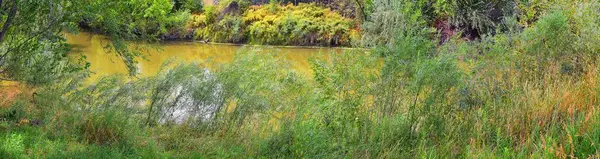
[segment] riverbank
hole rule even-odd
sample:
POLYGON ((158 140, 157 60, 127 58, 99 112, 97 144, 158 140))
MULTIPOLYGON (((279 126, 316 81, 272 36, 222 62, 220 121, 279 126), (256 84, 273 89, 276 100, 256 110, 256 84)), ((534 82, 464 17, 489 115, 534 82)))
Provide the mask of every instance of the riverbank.
POLYGON ((361 32, 358 28, 360 22, 346 17, 331 8, 313 3, 300 3, 295 5, 290 3, 272 3, 260 5, 254 5, 245 1, 223 1, 217 5, 199 6, 202 8, 189 8, 185 5, 179 6, 168 3, 164 4, 156 3, 142 3, 141 6, 149 6, 149 8, 130 8, 117 4, 110 7, 122 8, 119 14, 131 14, 135 15, 127 18, 120 18, 115 15, 105 13, 98 11, 103 16, 83 16, 79 24, 81 28, 94 32, 101 33, 111 37, 117 37, 129 40, 180 41, 198 41, 208 43, 225 43, 259 45, 297 46, 349 47, 361 39, 361 32), (113 17, 118 19, 109 22, 113 17), (142 10, 145 14, 137 14, 142 10))
POLYGON ((60 30, 66 25, 79 22, 65 21, 49 26, 50 31, 33 34, 47 25, 44 21, 63 6, 37 7, 49 4, 36 1, 19 1, 19 7, 34 7, 19 11, 13 29, 9 29, 1 46, 8 47, 2 76, 37 85, 34 96, 25 91, 8 106, 0 106, 0 158, 345 158, 600 158, 600 16, 600 3, 596 1, 572 1, 564 0, 526 4, 521 1, 457 1, 373 0, 373 12, 365 23, 363 41, 373 48, 370 52, 315 53, 317 57, 294 49, 289 53, 280 53, 287 48, 258 48, 188 43, 161 44, 160 35, 181 23, 186 11, 162 12, 168 2, 185 0, 106 0, 86 1, 76 0, 84 3, 67 13, 77 14, 80 8, 100 8, 98 13, 85 14, 86 18, 96 18, 96 26, 103 26, 105 34, 63 39, 60 30), (99 73, 114 71, 141 73, 134 81, 127 75, 101 76, 86 84, 88 71, 99 73), (294 66, 310 67, 313 76, 306 78, 294 66), (84 68, 68 67, 79 63, 68 56, 85 57, 84 68), (444 35, 435 35, 430 22, 438 23, 444 35), (459 16, 441 22, 434 14, 459 16), (135 8, 135 14, 120 14, 128 7, 135 8), (108 8, 119 3, 126 3, 125 8, 108 8), (516 7, 538 10, 532 13, 516 7), (69 51, 80 51, 84 56, 79 56, 69 51), (501 8, 506 14, 496 14, 501 8), (32 41, 21 42, 24 37, 32 41), (464 37, 459 31, 468 32, 464 37), (546 9, 537 8, 548 4, 546 9))

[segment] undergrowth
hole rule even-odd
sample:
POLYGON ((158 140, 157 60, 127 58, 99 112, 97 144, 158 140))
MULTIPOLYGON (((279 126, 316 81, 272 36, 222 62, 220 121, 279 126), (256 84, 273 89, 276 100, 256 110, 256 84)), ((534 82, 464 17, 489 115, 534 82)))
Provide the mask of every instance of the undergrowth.
MULTIPOLYGON (((598 2, 587 2, 557 3, 540 13, 538 20, 523 28, 500 30, 474 41, 456 36, 441 45, 433 38, 427 24, 403 15, 394 16, 406 22, 390 43, 377 41, 376 47, 366 52, 357 50, 328 54, 327 58, 314 58, 310 60, 314 76, 305 77, 293 71, 285 61, 271 54, 260 54, 253 50, 242 49, 232 62, 211 70, 206 69, 202 63, 167 63, 157 76, 132 80, 117 76, 105 77, 91 85, 83 85, 79 76, 59 81, 53 85, 37 88, 35 97, 25 97, 0 110, 0 155, 11 158, 322 158, 600 158, 600 115, 597 110, 600 100, 600 68, 598 62, 600 34, 598 2), (183 106, 192 113, 181 120, 174 120, 173 113, 183 106)), ((519 24, 517 19, 506 19, 506 23, 519 24)))

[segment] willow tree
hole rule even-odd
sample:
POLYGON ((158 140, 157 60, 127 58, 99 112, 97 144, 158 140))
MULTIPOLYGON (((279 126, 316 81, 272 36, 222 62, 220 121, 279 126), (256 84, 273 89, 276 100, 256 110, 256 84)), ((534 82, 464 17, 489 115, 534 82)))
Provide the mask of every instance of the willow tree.
POLYGON ((0 0, 0 43, 0 80, 21 81, 32 84, 41 84, 46 83, 65 75, 67 73, 82 69, 81 65, 76 65, 71 62, 68 62, 66 53, 70 50, 61 34, 64 29, 72 30, 76 27, 73 21, 76 10, 76 3, 65 0, 46 0, 42 1, 38 0, 0 0))
POLYGON ((0 0, 0 80, 20 81, 32 84, 42 84, 51 82, 68 74, 84 70, 89 65, 81 60, 71 60, 67 57, 70 47, 63 36, 64 32, 77 32, 80 26, 92 27, 96 31, 106 34, 112 41, 107 48, 121 58, 128 67, 131 75, 135 75, 136 57, 140 56, 139 49, 130 47, 126 41, 133 40, 140 41, 156 41, 166 34, 167 30, 182 25, 187 19, 187 12, 183 11, 173 12, 173 4, 168 0, 134 0, 130 1, 112 0, 85 1, 79 0, 0 0), (121 16, 127 14, 132 16, 121 16))

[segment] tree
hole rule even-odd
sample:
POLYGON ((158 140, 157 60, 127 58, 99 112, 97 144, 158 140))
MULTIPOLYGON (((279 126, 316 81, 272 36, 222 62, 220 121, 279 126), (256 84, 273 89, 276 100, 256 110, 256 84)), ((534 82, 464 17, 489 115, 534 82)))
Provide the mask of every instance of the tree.
POLYGON ((0 0, 0 20, 2 28, 0 28, 0 80, 21 81, 32 84, 41 84, 50 82, 69 73, 82 69, 84 65, 76 64, 67 60, 66 54, 69 49, 61 33, 64 29, 73 30, 74 26, 73 19, 77 3, 65 0, 48 0, 44 1, 26 0, 14 0, 4 1, 0 0))
POLYGON ((115 0, 96 0, 92 1, 70 0, 0 0, 0 80, 21 81, 31 84, 41 84, 50 82, 73 72, 84 70, 88 64, 81 61, 71 60, 66 56, 70 49, 63 36, 63 32, 77 32, 80 26, 84 26, 105 34, 112 40, 108 48, 118 55, 128 67, 131 75, 135 75, 136 57, 141 56, 140 52, 135 48, 131 48, 126 41, 156 41, 167 34, 168 30, 184 30, 174 27, 183 27, 186 21, 188 13, 184 11, 172 12, 173 6, 169 0, 133 0, 129 1, 115 0))

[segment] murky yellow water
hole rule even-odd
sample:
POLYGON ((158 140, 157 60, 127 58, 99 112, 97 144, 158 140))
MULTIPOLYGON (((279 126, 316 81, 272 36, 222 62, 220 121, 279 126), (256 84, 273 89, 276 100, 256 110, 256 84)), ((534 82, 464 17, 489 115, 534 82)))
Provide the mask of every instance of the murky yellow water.
MULTIPOLYGON (((342 52, 341 48, 318 48, 296 47, 251 46, 247 46, 220 44, 208 44, 193 42, 169 42, 152 47, 146 46, 144 52, 147 60, 139 59, 138 70, 140 77, 155 75, 159 70, 164 61, 173 58, 190 62, 193 61, 210 61, 211 64, 217 65, 232 61, 234 56, 239 49, 259 49, 263 52, 275 53, 278 56, 282 57, 289 62, 292 68, 300 73, 310 76, 312 72, 308 63, 308 59, 314 56, 325 56, 330 53, 335 52, 342 52)), ((66 34, 67 42, 73 46, 73 50, 70 56, 79 57, 76 55, 84 55, 87 61, 91 64, 90 69, 93 73, 89 79, 94 82, 98 77, 114 74, 128 74, 127 68, 120 58, 113 53, 111 53, 104 47, 108 44, 108 40, 104 36, 87 33, 81 33, 77 34, 66 34)), ((136 44, 140 46, 144 44, 136 44)))

